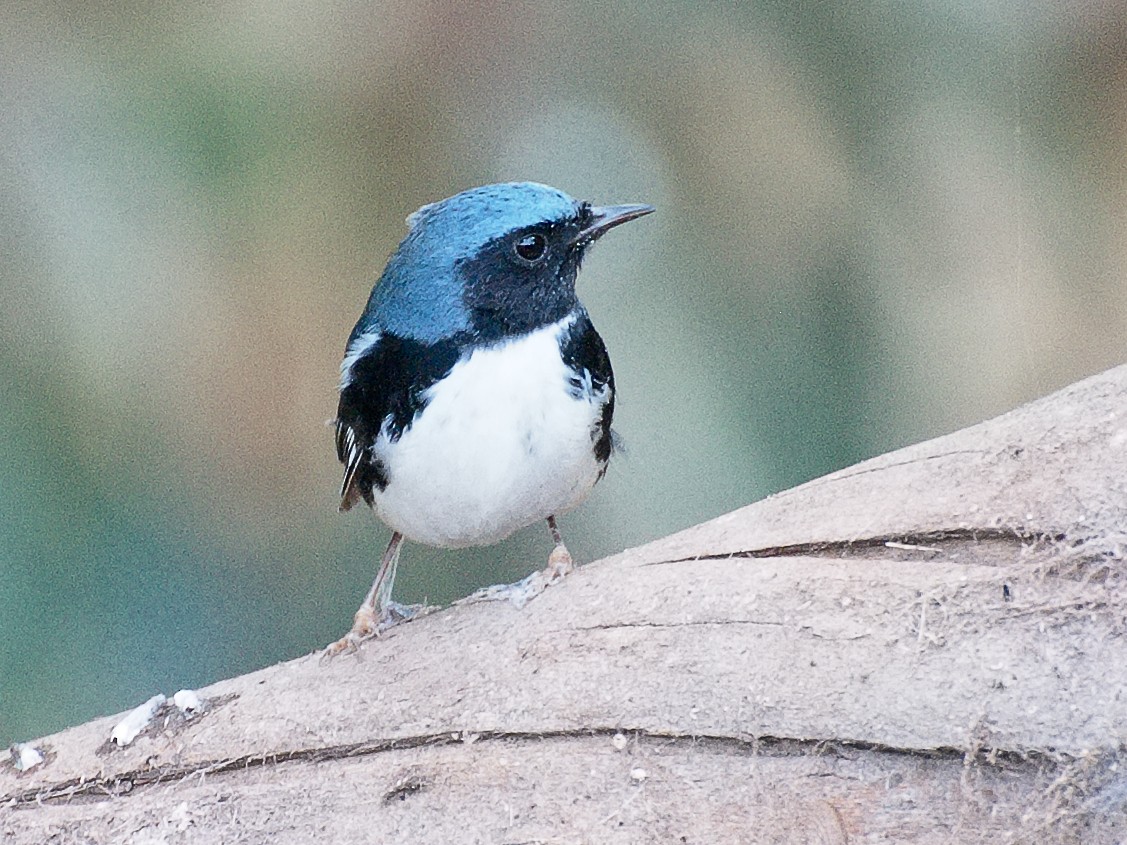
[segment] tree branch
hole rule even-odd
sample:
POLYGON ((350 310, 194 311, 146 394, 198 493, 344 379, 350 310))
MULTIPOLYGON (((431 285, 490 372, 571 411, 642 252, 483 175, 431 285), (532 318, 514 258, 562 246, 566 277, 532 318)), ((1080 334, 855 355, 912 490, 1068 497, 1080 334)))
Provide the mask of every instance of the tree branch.
POLYGON ((200 690, 206 711, 189 719, 167 704, 147 730, 124 749, 107 744, 116 716, 91 722, 35 742, 47 759, 28 771, 0 770, 5 842, 643 842, 1058 841, 1118 842, 1127 836, 1120 740, 1127 713, 1123 567, 1127 530, 1127 368, 1118 368, 983 424, 856 465, 654 543, 584 567, 521 610, 493 603, 456 606, 395 629, 354 655, 326 663, 311 655, 200 690))

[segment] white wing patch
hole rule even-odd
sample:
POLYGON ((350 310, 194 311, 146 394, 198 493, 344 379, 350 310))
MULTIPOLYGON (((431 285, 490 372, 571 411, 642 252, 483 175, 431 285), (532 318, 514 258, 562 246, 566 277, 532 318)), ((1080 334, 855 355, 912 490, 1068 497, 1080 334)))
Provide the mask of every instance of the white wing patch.
POLYGON ((348 346, 341 364, 341 375, 339 389, 343 390, 351 384, 352 374, 352 369, 356 362, 378 343, 382 336, 382 332, 376 329, 357 336, 348 346))

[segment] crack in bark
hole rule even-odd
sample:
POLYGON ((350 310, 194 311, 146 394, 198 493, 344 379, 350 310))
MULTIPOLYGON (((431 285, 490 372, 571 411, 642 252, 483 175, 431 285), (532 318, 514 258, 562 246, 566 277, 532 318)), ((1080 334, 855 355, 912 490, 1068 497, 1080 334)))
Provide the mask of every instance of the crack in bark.
POLYGON ((978 449, 958 449, 915 457, 905 460, 883 463, 877 466, 859 468, 855 467, 844 469, 826 476, 814 479, 806 483, 782 492, 776 495, 787 496, 814 487, 821 487, 848 480, 864 475, 917 464, 922 464, 933 461, 961 455, 985 455, 994 454, 992 450, 978 449))
POLYGON ((922 547, 965 542, 1002 542, 1022 545, 1039 542, 1058 543, 1066 540, 1065 535, 1025 530, 1018 528, 983 528, 975 529, 955 528, 909 534, 892 534, 846 540, 812 542, 763 547, 731 553, 703 554, 647 563, 642 565, 650 566, 706 560, 759 559, 782 557, 815 556, 819 557, 874 549, 904 551, 902 547, 889 547, 890 543, 922 547))
POLYGON ((127 771, 110 777, 89 779, 79 778, 0 796, 0 807, 12 807, 126 796, 141 788, 184 781, 193 777, 227 773, 295 762, 317 763, 373 755, 396 750, 502 741, 533 742, 615 736, 621 734, 673 744, 680 743, 774 757, 845 755, 854 752, 909 756, 967 763, 969 758, 982 759, 991 765, 1003 764, 1013 768, 1029 765, 1066 764, 1071 760, 1057 753, 995 749, 976 745, 973 749, 948 746, 914 748, 894 746, 861 740, 689 734, 615 727, 573 730, 519 731, 451 731, 318 748, 300 749, 227 758, 186 766, 169 766, 127 771))
POLYGON ((612 630, 626 628, 651 628, 658 629, 690 627, 734 625, 767 626, 783 627, 789 624, 778 621, 769 621, 746 619, 708 619, 704 620, 692 620, 680 622, 661 622, 641 621, 631 622, 627 621, 568 628, 567 631, 589 631, 612 630))
POLYGON ((790 628, 797 632, 806 633, 818 639, 837 642, 847 642, 870 637, 871 633, 860 633, 844 636, 822 633, 807 624, 796 624, 792 622, 739 619, 709 619, 678 622, 650 622, 644 621, 607 623, 589 626, 568 628, 566 632, 579 632, 608 631, 622 629, 665 629, 695 627, 739 625, 790 628))

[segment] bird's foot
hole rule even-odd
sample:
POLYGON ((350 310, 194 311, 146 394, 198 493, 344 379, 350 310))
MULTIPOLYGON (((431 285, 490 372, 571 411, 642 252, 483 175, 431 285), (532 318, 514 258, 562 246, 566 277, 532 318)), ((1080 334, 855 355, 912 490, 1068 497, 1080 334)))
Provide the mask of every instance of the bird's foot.
POLYGON ((377 615, 376 610, 368 605, 364 605, 355 613, 352 627, 346 635, 329 645, 322 654, 322 659, 330 659, 344 653, 354 653, 361 643, 370 639, 377 638, 392 627, 425 615, 438 609, 425 604, 407 605, 396 602, 389 602, 381 614, 377 615))
POLYGON ((363 641, 378 635, 379 631, 378 619, 374 608, 364 604, 355 614, 352 626, 348 633, 336 641, 327 646, 322 655, 322 660, 331 659, 341 654, 355 652, 363 641))
POLYGON ((575 564, 569 550, 560 542, 553 549, 548 560, 548 565, 542 573, 549 579, 549 583, 554 583, 571 573, 575 568, 575 564))
POLYGON ((523 608, 527 603, 540 594, 549 586, 561 580, 575 569, 575 562, 563 543, 556 545, 549 557, 548 564, 543 570, 537 570, 518 582, 502 585, 493 585, 479 590, 465 598, 459 600, 454 604, 468 604, 486 601, 507 601, 518 609, 523 608))

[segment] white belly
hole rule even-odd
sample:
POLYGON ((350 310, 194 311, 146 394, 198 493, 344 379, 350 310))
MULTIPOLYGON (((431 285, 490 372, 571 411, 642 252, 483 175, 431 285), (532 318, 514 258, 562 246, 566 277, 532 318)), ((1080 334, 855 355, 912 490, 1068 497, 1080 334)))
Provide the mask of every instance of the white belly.
POLYGON ((422 544, 454 548, 495 543, 529 524, 575 507, 590 493, 603 467, 595 458, 593 439, 607 395, 605 389, 576 398, 568 392, 568 371, 560 358, 558 337, 570 322, 571 317, 518 339, 476 352, 457 363, 449 375, 427 391, 428 405, 394 444, 381 434, 373 449, 388 471, 388 483, 384 491, 373 490, 375 511, 391 528, 422 544))

